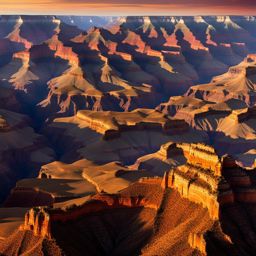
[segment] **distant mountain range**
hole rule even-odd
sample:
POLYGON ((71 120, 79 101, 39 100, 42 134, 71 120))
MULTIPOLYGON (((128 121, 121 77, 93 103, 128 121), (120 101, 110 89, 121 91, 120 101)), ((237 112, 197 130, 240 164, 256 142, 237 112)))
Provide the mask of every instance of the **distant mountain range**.
POLYGON ((99 27, 107 27, 112 25, 120 20, 120 17, 100 16, 57 16, 60 20, 69 25, 74 25, 83 30, 87 30, 94 26, 99 27))

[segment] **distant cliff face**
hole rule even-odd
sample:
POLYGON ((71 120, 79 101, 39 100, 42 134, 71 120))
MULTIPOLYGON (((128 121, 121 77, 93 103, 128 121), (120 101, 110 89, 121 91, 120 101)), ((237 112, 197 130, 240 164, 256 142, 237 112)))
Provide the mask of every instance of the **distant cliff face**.
POLYGON ((31 110, 38 111, 43 119, 59 112, 66 115, 81 109, 106 110, 130 110, 140 107, 155 107, 160 103, 162 98, 183 93, 191 86, 199 82, 207 82, 214 76, 223 73, 232 65, 238 64, 249 53, 254 51, 256 39, 253 29, 256 25, 255 20, 242 17, 144 17, 109 18, 87 17, 21 16, 1 16, 2 31, 0 35, 2 57, 0 66, 5 67, 0 76, 4 78, 4 84, 20 89, 20 95, 27 103, 30 101, 31 110), (86 26, 81 29, 81 22, 86 26))
POLYGON ((157 109, 163 113, 167 113, 175 118, 185 120, 190 126, 197 130, 204 131, 208 133, 210 140, 218 155, 223 155, 227 154, 232 155, 240 166, 251 170, 255 169, 255 131, 256 127, 255 120, 255 101, 256 97, 255 74, 256 67, 255 54, 250 54, 240 64, 230 68, 228 72, 213 78, 211 83, 192 86, 184 96, 171 97, 167 103, 160 104, 157 109))

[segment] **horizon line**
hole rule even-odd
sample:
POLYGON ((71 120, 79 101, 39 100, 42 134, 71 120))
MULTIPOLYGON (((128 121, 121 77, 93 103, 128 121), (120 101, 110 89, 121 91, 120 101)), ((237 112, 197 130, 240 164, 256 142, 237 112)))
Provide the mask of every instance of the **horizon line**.
POLYGON ((177 14, 153 14, 155 13, 132 14, 126 13, 118 15, 116 14, 107 14, 109 13, 103 14, 96 13, 94 14, 90 14, 66 13, 65 14, 61 13, 2 13, 0 10, 0 15, 3 16, 9 16, 13 15, 24 16, 73 16, 94 17, 128 17, 126 16, 133 17, 149 17, 174 17, 178 16, 191 17, 200 16, 207 17, 214 16, 212 17, 219 16, 226 16, 245 17, 252 16, 252 17, 256 16, 256 13, 241 14, 227 13, 222 13, 216 14, 218 13, 208 14, 197 13, 195 14, 181 14, 183 13, 177 14))

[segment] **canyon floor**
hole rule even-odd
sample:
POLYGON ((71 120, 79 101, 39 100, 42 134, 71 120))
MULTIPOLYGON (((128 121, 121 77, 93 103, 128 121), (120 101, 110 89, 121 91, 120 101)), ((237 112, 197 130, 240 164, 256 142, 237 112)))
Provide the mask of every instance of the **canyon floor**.
POLYGON ((58 16, 17 16, 0 16, 0 245, 0 255, 10 256, 27 255, 107 255, 188 256, 193 255, 256 256, 256 58, 256 18, 239 16, 153 17, 112 17, 98 18, 58 16))

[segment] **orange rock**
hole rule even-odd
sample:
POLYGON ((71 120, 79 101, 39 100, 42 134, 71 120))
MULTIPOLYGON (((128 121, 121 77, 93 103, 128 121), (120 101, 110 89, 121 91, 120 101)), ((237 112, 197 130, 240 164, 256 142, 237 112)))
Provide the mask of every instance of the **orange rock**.
POLYGON ((207 255, 206 248, 206 242, 204 238, 204 234, 200 233, 190 233, 189 235, 188 242, 191 247, 195 249, 198 249, 203 255, 207 255))
POLYGON ((40 236, 44 237, 45 236, 49 238, 51 238, 50 227, 50 217, 48 213, 42 208, 32 208, 26 213, 24 223, 25 224, 21 225, 20 230, 32 230, 35 236, 40 236))

